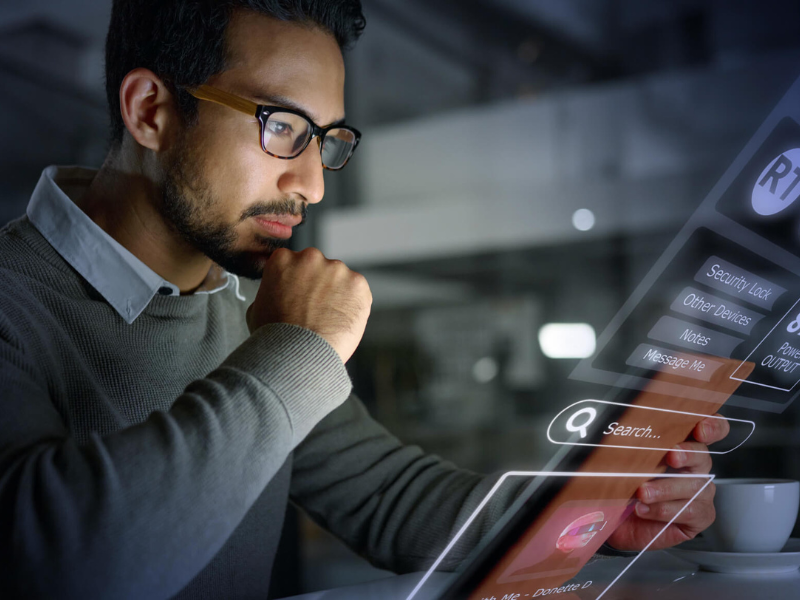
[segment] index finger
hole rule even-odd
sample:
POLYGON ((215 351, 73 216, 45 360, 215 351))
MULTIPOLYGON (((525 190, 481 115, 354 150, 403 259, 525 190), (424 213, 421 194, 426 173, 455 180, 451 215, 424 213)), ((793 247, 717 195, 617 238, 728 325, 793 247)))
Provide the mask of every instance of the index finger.
POLYGON ((696 425, 693 431, 693 437, 698 441, 708 445, 723 439, 730 433, 730 426, 727 420, 718 413, 713 416, 719 418, 705 418, 696 425))

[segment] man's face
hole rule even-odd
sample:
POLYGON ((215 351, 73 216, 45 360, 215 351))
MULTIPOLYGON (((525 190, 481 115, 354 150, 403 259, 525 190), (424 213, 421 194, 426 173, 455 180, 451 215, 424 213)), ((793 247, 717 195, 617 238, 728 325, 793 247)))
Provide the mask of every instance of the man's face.
MULTIPOLYGON (((298 157, 291 160, 278 159, 264 153, 260 145, 258 120, 224 106, 200 101, 198 124, 182 131, 176 144, 164 157, 165 174, 163 196, 159 209, 166 220, 187 242, 229 271, 249 278, 259 278, 265 262, 273 250, 287 243, 293 227, 304 221, 307 205, 321 201, 324 192, 323 173, 318 143, 316 139, 298 157)), ((261 104, 284 106, 299 110, 323 127, 344 117, 344 64, 337 42, 331 35, 317 28, 278 21, 258 14, 238 12, 233 17, 227 31, 229 69, 209 79, 208 84, 261 104)))

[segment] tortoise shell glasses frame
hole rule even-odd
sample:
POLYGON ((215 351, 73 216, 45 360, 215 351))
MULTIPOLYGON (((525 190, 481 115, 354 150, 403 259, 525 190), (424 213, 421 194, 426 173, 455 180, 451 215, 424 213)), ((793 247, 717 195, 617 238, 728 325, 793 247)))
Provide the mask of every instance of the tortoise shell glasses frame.
POLYGON ((269 155, 281 159, 293 159, 300 155, 308 146, 314 138, 318 138, 323 167, 329 170, 339 170, 344 167, 354 152, 360 141, 361 135, 355 128, 345 125, 335 125, 323 128, 315 124, 308 116, 297 110, 276 106, 261 105, 226 91, 207 85, 202 85, 196 88, 187 89, 188 93, 197 99, 213 102, 256 118, 260 122, 261 132, 260 138, 262 150, 269 155))

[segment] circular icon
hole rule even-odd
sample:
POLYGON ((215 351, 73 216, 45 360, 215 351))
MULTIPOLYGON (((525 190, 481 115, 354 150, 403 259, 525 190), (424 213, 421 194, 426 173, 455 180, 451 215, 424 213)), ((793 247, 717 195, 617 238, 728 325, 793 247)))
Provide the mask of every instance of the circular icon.
POLYGON ((556 547, 563 552, 568 553, 586 546, 607 523, 603 511, 596 511, 585 515, 571 522, 562 532, 556 542, 556 547))
POLYGON ((596 409, 589 407, 576 411, 567 421, 565 427, 568 431, 575 433, 580 433, 580 437, 583 439, 588 435, 587 428, 594 420, 597 415, 596 409), (577 418, 584 414, 589 416, 586 420, 580 424, 576 424, 575 422, 577 418))
POLYGON ((800 195, 800 148, 794 148, 782 153, 771 161, 756 180, 752 194, 752 206, 756 213, 763 216, 769 216, 777 214, 789 207, 800 195))

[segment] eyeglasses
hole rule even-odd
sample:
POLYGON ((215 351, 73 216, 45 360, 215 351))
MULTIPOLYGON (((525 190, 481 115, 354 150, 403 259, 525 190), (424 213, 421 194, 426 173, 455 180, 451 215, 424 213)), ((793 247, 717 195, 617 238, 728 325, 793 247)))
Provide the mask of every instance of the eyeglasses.
POLYGON ((361 137, 360 132, 354 128, 342 125, 321 128, 300 112, 283 107, 259 105, 248 100, 208 85, 203 85, 186 91, 197 99, 211 101, 257 118, 261 126, 261 147, 268 155, 281 159, 293 159, 300 155, 315 137, 319 138, 320 149, 323 167, 330 170, 339 170, 343 168, 356 149, 361 137))

